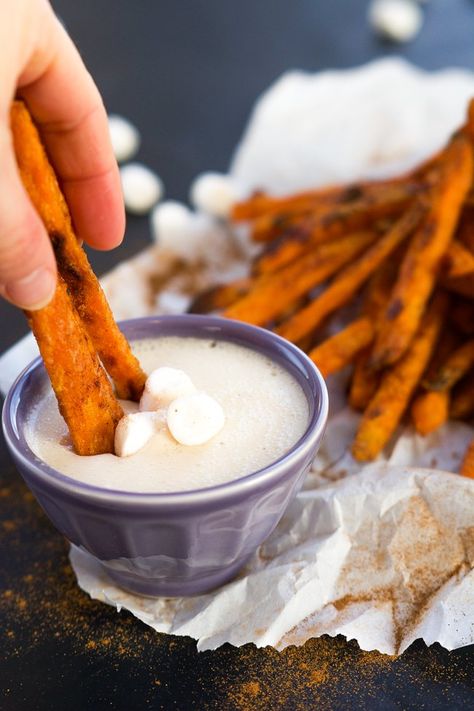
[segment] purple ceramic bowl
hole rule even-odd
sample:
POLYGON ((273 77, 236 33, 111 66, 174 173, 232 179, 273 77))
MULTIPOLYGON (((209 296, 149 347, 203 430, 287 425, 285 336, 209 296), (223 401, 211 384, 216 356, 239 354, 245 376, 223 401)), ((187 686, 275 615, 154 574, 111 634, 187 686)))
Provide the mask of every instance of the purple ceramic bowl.
POLYGON ((322 438, 327 418, 328 406, 327 389, 320 373, 304 353, 287 341, 265 330, 242 323, 216 317, 181 315, 138 319, 123 322, 119 325, 129 340, 172 335, 219 339, 233 342, 261 352, 288 370, 302 386, 309 405, 309 422, 305 433, 289 452, 269 466, 237 480, 204 489, 173 493, 133 493, 94 487, 65 476, 42 461, 30 450, 24 435, 25 424, 32 407, 50 386, 41 358, 32 362, 15 381, 6 399, 3 411, 3 427, 6 441, 17 467, 51 521, 70 541, 96 557, 112 579, 122 587, 136 593, 152 596, 176 596, 201 594, 231 579, 276 526, 292 498, 301 486, 322 438))

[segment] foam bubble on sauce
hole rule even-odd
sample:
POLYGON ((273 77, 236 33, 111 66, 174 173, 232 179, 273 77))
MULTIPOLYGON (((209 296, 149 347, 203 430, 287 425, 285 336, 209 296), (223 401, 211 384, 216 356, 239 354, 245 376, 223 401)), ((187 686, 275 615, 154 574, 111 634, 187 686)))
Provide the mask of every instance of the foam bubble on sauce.
MULTIPOLYGON (((39 457, 64 474, 86 483, 119 490, 142 492, 170 492, 203 488, 240 478, 271 464, 285 454, 303 434, 307 426, 309 414, 307 400, 300 385, 288 371, 256 351, 228 342, 193 338, 165 337, 136 341, 131 345, 147 374, 161 366, 179 368, 189 375, 197 390, 206 392, 220 404, 225 414, 225 422, 221 430, 207 444, 190 447, 179 444, 165 427, 153 436, 145 447, 132 456, 121 458, 110 454, 87 457, 76 456, 70 445, 66 426, 59 413, 53 393, 49 392, 32 413, 26 435, 29 445, 39 457)), ((138 405, 126 403, 126 412, 137 412, 138 405)))

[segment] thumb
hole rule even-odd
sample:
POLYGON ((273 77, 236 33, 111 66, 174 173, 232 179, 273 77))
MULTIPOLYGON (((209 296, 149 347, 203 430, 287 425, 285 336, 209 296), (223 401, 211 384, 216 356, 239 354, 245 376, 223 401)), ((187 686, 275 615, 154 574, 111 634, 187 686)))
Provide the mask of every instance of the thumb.
POLYGON ((3 117, 0 123, 0 294, 14 304, 24 309, 35 310, 47 305, 53 296, 56 283, 56 265, 52 247, 44 226, 31 203, 21 182, 14 154, 10 132, 8 118, 3 117))

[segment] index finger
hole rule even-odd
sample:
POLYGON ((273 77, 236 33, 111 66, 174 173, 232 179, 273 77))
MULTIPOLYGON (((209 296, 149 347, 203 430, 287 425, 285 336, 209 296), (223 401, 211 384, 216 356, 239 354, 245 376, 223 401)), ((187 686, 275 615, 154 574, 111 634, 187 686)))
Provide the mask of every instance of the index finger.
POLYGON ((49 155, 61 184, 70 209, 78 236, 90 245, 98 249, 109 249, 118 245, 123 239, 125 220, 120 178, 109 135, 107 116, 101 97, 77 50, 59 21, 52 16, 53 28, 50 36, 53 46, 49 61, 35 77, 26 69, 19 85, 19 92, 26 102, 39 128, 49 155))

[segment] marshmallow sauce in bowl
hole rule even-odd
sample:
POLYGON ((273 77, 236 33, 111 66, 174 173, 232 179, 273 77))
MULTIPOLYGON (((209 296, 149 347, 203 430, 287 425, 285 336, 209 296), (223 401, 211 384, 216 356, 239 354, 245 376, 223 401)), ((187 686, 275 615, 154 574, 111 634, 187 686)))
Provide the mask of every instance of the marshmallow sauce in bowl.
MULTIPOLYGON (((152 596, 199 595, 231 579, 276 526, 293 496, 300 488, 321 441, 327 419, 328 401, 326 386, 317 368, 300 349, 269 331, 240 322, 209 316, 184 315, 141 318, 119 324, 147 374, 160 366, 182 370, 192 381, 197 391, 215 402, 225 417, 206 442, 187 446, 174 438, 169 411, 170 430, 162 421, 145 443, 130 456, 100 455, 85 457, 74 454, 40 357, 17 378, 5 401, 3 416, 4 435, 17 467, 54 525, 75 545, 93 554, 116 583, 132 592, 152 596)), ((193 441, 188 415, 182 439, 193 441)), ((124 411, 132 414, 139 406, 125 402, 124 411)))

